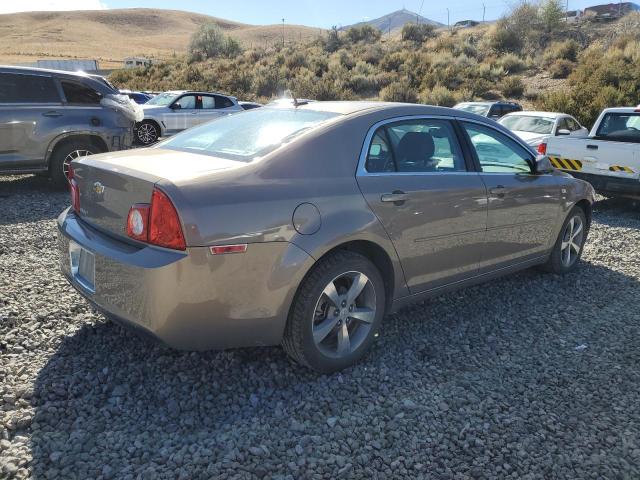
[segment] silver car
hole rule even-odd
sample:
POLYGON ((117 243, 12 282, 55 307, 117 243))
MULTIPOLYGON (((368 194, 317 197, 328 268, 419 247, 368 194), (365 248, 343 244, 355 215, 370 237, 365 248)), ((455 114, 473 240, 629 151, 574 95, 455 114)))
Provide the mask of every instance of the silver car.
POLYGON ((589 130, 581 125, 575 118, 567 114, 554 112, 532 111, 522 111, 524 112, 511 113, 504 116, 497 121, 507 128, 523 140, 530 146, 537 149, 539 145, 552 136, 568 136, 585 137, 589 135, 589 130))
POLYGON ((147 146, 153 144, 161 137, 169 136, 184 130, 217 118, 221 116, 244 111, 243 107, 239 104, 236 98, 218 93, 190 91, 167 91, 152 98, 143 105, 144 119, 135 125, 135 139, 137 143, 147 146))
POLYGON ((462 111, 430 106, 369 102, 318 102, 300 106, 266 107, 223 118, 175 136, 151 148, 88 157, 72 163, 71 205, 58 219, 61 269, 80 293, 112 319, 148 332, 176 349, 207 349, 282 344, 291 358, 317 371, 328 372, 347 367, 361 358, 373 342, 385 314, 417 300, 536 265, 561 274, 573 269, 579 260, 589 227, 594 193, 592 186, 553 169, 545 157, 537 158, 527 144, 491 120, 462 111))

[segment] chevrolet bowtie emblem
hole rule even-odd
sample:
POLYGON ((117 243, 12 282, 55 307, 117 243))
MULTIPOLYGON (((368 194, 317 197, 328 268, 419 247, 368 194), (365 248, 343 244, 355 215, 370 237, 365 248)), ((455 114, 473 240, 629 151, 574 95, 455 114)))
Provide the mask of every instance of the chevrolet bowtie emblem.
POLYGON ((93 191, 99 195, 104 193, 105 187, 99 182, 95 182, 93 185, 93 191))

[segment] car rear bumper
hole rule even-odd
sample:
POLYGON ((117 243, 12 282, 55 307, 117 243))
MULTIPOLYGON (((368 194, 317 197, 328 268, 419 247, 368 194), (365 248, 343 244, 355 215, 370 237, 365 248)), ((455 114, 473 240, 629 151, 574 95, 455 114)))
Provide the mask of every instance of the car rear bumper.
POLYGON ((90 227, 67 208, 58 218, 58 240, 61 270, 72 285, 97 308, 121 323, 132 325, 156 337, 173 348, 185 350, 202 350, 280 344, 290 305, 297 287, 314 260, 305 252, 289 242, 252 243, 244 254, 212 255, 207 247, 195 247, 181 252, 150 246, 138 247, 115 239, 90 227), (88 288, 71 270, 69 248, 71 241, 95 255, 95 273, 93 288, 88 288))

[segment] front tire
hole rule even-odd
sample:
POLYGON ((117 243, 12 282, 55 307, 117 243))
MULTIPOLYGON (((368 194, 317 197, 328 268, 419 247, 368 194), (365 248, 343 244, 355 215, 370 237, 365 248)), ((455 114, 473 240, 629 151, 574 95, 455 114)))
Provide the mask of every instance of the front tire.
POLYGON ((161 133, 158 126, 155 122, 148 120, 144 120, 135 127, 135 138, 136 142, 144 146, 148 146, 158 141, 161 133))
POLYGON ((353 365, 363 357, 373 342, 384 315, 385 305, 385 289, 381 274, 372 262, 360 254, 348 251, 336 251, 318 262, 300 285, 292 306, 284 333, 283 348, 294 361, 321 373, 330 373, 353 365))
POLYGON ((552 252, 547 262, 543 267, 547 271, 559 274, 564 274, 573 270, 579 262, 587 236, 588 229, 585 212, 579 207, 573 207, 564 222, 559 235, 552 252))
POLYGON ((49 175, 53 183, 56 188, 64 188, 68 186, 68 172, 70 163, 74 160, 93 154, 100 153, 98 149, 90 143, 85 141, 72 141, 56 147, 51 159, 49 175))

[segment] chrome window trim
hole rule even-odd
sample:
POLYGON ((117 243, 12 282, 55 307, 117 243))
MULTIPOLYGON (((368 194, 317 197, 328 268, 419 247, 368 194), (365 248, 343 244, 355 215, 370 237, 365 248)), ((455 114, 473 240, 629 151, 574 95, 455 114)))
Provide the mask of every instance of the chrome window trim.
MULTIPOLYGON (((368 172, 366 169, 366 160, 369 150, 371 142, 376 131, 382 126, 392 123, 415 120, 441 120, 456 121, 458 117, 447 115, 410 115, 395 117, 379 121, 369 128, 360 153, 358 165, 356 173, 356 177, 402 176, 414 176, 453 175, 476 175, 480 173, 475 171, 430 172, 368 172)), ((461 149, 464 149, 454 129, 454 133, 461 149)))

